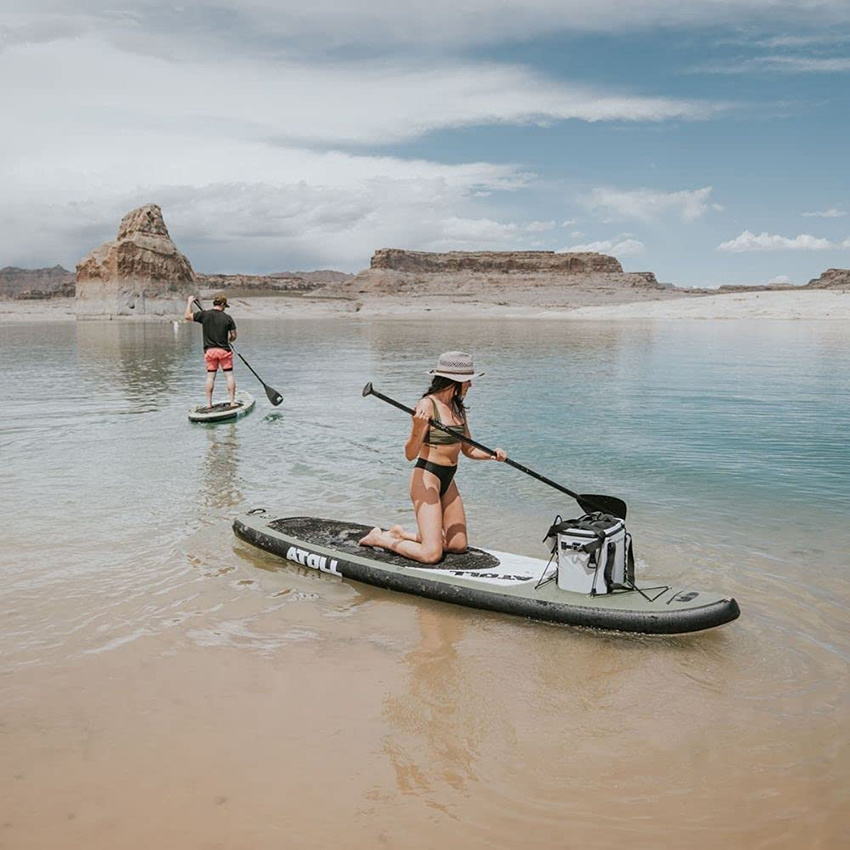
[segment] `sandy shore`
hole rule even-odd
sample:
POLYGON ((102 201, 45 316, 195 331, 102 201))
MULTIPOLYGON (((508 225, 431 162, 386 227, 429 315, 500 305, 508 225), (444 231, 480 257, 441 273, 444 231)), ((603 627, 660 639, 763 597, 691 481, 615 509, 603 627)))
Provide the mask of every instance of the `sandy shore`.
POLYGON ((641 319, 729 319, 850 320, 850 291, 834 290, 808 290, 804 291, 770 291, 761 293, 753 292, 714 295, 684 300, 643 302, 610 306, 587 306, 563 313, 565 319, 614 319, 618 320, 641 319))
POLYGON ((28 300, 6 300, 0 299, 0 323, 13 322, 34 322, 75 321, 74 298, 54 298, 56 299, 34 301, 28 300))
MULTIPOLYGON (((302 296, 235 297, 231 302, 231 312, 235 318, 270 318, 425 319, 439 315, 441 319, 551 319, 568 320, 701 319, 850 320, 850 292, 838 290, 807 290, 735 293, 648 300, 619 304, 596 304, 574 308, 554 307, 529 303, 520 304, 490 303, 470 297, 432 296, 409 297, 387 295, 356 300, 302 296)), ((0 322, 36 322, 75 321, 74 299, 54 299, 46 301, 0 301, 0 322)), ((592 292, 587 300, 594 301, 592 292)))

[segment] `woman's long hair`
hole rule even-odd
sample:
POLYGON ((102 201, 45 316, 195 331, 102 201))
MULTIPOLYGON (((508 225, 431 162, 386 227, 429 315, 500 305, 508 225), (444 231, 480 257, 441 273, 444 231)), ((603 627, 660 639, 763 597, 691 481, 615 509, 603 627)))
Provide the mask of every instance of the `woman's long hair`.
POLYGON ((430 395, 441 392, 450 386, 454 386, 454 392, 450 401, 450 407, 456 419, 462 423, 466 421, 466 410, 462 395, 462 383, 436 374, 432 379, 430 386, 422 396, 423 398, 430 395))

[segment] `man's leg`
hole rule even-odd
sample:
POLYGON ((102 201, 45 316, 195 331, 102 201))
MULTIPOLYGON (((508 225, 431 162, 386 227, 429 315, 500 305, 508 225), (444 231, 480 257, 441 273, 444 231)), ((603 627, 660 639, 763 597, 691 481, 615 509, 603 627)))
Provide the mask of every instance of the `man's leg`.
POLYGON ((236 384, 234 375, 232 369, 228 370, 224 370, 224 374, 226 379, 228 392, 229 394, 231 406, 235 406, 235 402, 236 384))
POLYGON ((206 387, 206 391, 207 407, 212 407, 213 392, 216 375, 216 370, 211 371, 207 370, 206 387))

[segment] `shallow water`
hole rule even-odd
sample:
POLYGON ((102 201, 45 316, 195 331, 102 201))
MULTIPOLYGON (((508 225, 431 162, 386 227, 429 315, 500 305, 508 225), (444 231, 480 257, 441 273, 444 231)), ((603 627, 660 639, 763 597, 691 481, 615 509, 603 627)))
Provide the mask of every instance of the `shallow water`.
MULTIPOLYGON (((257 409, 237 424, 189 425, 186 410, 203 397, 200 339, 194 326, 85 323, 0 326, 0 347, 12 402, 0 425, 0 503, 5 521, 0 541, 1 847, 125 847, 468 847, 842 847, 850 837, 845 795, 850 781, 848 576, 850 328, 830 322, 487 323, 351 321, 240 322, 243 354, 287 400, 274 409, 246 370, 238 367, 240 385, 257 395, 257 409), (469 392, 473 436, 574 490, 617 494, 628 502, 641 577, 723 591, 739 599, 741 619, 712 633, 660 638, 594 633, 457 608, 346 582, 280 562, 235 540, 229 527, 235 513, 253 506, 375 523, 411 522, 402 445, 409 427, 405 415, 359 392, 365 382, 411 405, 427 383, 424 370, 462 338, 487 374, 469 392)), ((474 543, 544 557, 540 540, 554 515, 576 512, 566 497, 504 465, 463 462, 458 474, 474 543)))

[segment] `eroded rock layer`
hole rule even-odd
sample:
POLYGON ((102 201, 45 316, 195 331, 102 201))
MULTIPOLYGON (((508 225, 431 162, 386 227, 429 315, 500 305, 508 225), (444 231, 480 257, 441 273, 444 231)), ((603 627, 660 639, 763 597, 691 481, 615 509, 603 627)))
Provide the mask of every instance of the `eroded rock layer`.
POLYGON ((447 272, 550 273, 568 274, 598 272, 623 273, 622 265, 613 257, 597 253, 558 253, 550 251, 462 252, 437 253, 408 251, 399 249, 380 249, 372 255, 371 269, 389 270, 403 272, 443 273, 447 272))
POLYGON ((581 306, 590 299, 593 303, 642 300, 646 298, 672 297, 675 293, 658 282, 651 272, 625 273, 616 258, 596 253, 558 253, 547 251, 507 252, 451 252, 442 254, 382 248, 373 255, 370 268, 340 286, 342 292, 356 298, 375 296, 434 297, 458 300, 471 299, 493 304, 557 307, 581 306))
POLYGON ((818 278, 811 280, 806 286, 806 288, 826 289, 850 289, 850 269, 843 269, 833 268, 827 270, 818 278))
POLYGON ((245 295, 301 294, 311 292, 322 287, 340 284, 355 277, 352 275, 331 270, 320 270, 307 272, 283 272, 266 275, 224 274, 209 274, 195 273, 196 284, 201 290, 220 291, 232 296, 245 295))
POLYGON ((195 277, 189 261, 177 248, 171 239, 158 205, 149 204, 130 212, 122 219, 117 238, 95 249, 78 263, 76 269, 76 296, 75 309, 78 319, 126 317, 145 318, 173 318, 184 312, 186 297, 195 291, 195 277))
POLYGON ((75 289, 75 275, 60 265, 51 268, 29 269, 8 266, 0 269, 0 298, 9 298, 25 300, 33 300, 57 297, 73 297, 75 289))

